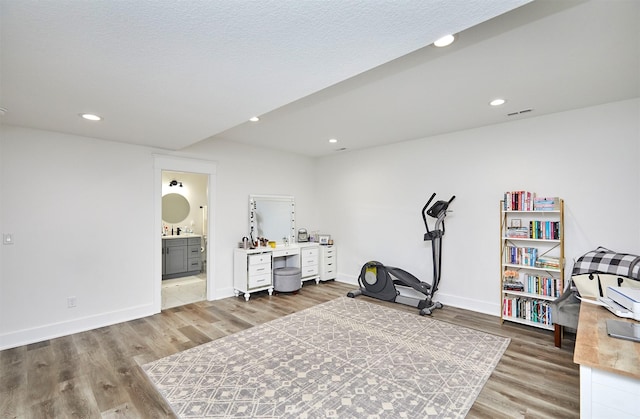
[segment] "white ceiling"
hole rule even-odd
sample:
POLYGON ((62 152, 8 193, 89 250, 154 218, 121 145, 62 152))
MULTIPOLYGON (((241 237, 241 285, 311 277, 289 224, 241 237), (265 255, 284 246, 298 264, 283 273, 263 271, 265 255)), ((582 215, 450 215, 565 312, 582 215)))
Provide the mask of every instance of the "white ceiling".
POLYGON ((70 133, 110 140, 178 149, 243 123, 251 116, 265 113, 420 48, 450 31, 458 32, 525 3, 530 0, 429 0, 375 1, 367 0, 310 0, 304 1, 270 0, 253 1, 231 0, 204 1, 200 0, 88 0, 0 0, 1 28, 0 107, 8 109, 2 123, 70 133), (105 117, 99 124, 91 124, 77 117, 81 112, 93 112, 105 117))
POLYGON ((312 156, 329 155, 343 148, 350 150, 408 140, 606 103, 640 96, 640 1, 550 1, 539 0, 461 32, 456 42, 446 49, 430 46, 264 115, 259 123, 245 123, 213 137, 278 148, 312 156), (487 104, 496 97, 507 98, 507 104, 494 108, 487 104), (328 138, 338 138, 338 144, 328 144, 328 138), (506 115, 529 109, 533 111, 511 116, 506 115))
POLYGON ((225 139, 316 156, 394 142, 640 96, 640 2, 636 0, 538 1, 520 6, 529 0, 283 1, 200 1, 24 0, 0 0, 0 107, 7 108, 2 123, 177 150, 197 142, 225 139), (459 33, 456 43, 440 50, 428 44, 447 32, 459 33), (105 120, 92 124, 77 117, 80 112, 96 112, 105 120), (507 97, 507 105, 491 109, 486 102, 497 96, 507 97), (532 112, 510 118, 506 113, 533 108, 532 112), (261 115, 259 123, 245 122, 252 115, 261 115), (337 146, 327 143, 331 136, 339 139, 337 146))

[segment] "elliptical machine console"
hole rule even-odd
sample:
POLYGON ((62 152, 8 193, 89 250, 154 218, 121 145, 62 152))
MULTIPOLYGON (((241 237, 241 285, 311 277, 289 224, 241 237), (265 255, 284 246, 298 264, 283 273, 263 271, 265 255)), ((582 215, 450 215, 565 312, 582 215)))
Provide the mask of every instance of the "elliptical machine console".
POLYGON ((387 301, 400 303, 420 308, 420 315, 431 315, 433 309, 443 308, 442 304, 433 300, 434 295, 438 288, 441 276, 441 260, 442 238, 445 233, 444 221, 450 204, 455 198, 455 194, 448 201, 438 200, 433 205, 429 206, 437 194, 433 193, 422 209, 422 216, 426 230, 424 241, 432 241, 433 273, 433 279, 431 284, 422 281, 403 269, 388 266, 376 261, 371 261, 364 264, 362 268, 358 280, 360 288, 350 292, 346 295, 352 299, 359 295, 364 295, 387 301), (436 219, 433 230, 429 229, 427 215, 436 219))

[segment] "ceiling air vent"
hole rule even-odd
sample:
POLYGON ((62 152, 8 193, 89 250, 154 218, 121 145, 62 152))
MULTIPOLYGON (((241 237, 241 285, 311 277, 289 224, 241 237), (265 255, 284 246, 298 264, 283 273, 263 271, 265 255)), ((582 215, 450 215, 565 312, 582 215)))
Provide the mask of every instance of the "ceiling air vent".
POLYGON ((528 113, 533 111, 533 109, 529 108, 531 109, 526 109, 514 112, 509 113, 506 115, 510 117, 519 115, 528 113))

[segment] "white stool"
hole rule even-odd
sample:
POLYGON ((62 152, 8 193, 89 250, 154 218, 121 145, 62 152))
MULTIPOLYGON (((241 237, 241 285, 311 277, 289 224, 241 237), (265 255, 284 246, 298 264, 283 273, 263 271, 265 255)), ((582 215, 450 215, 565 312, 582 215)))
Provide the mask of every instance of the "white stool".
POLYGON ((301 287, 301 272, 300 268, 296 267, 283 267, 274 269, 273 273, 274 281, 274 290, 278 292, 293 292, 299 290, 301 287))

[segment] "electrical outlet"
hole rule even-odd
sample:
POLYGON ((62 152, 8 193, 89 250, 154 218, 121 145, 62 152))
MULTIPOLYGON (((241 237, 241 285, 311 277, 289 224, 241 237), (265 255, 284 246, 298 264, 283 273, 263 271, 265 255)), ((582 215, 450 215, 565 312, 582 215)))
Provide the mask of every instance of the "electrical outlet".
POLYGON ((67 302, 68 308, 75 308, 77 304, 77 300, 75 296, 71 296, 67 298, 67 302))

